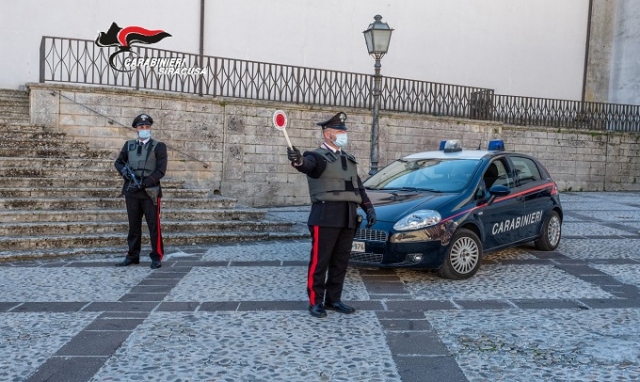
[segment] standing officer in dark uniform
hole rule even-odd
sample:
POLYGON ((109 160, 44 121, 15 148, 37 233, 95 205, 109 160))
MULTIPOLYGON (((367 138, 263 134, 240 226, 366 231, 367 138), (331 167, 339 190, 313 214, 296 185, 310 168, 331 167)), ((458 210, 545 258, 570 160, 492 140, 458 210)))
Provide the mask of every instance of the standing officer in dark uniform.
POLYGON ((341 296, 354 236, 359 224, 357 210, 358 205, 367 213, 367 229, 377 221, 375 211, 367 195, 357 172, 357 163, 354 157, 341 149, 347 144, 346 114, 341 112, 327 121, 316 123, 323 128, 323 142, 320 147, 313 151, 306 151, 303 156, 297 148, 287 148, 288 158, 297 170, 307 175, 309 189, 312 205, 308 221, 309 228, 312 236, 312 247, 307 278, 307 290, 310 302, 309 311, 312 316, 321 318, 327 315, 325 308, 348 314, 354 313, 355 309, 341 302, 341 296))
POLYGON ((144 113, 134 119, 132 126, 138 131, 138 138, 125 143, 115 163, 116 169, 121 173, 125 180, 122 192, 125 198, 129 223, 128 242, 128 252, 124 260, 116 265, 121 266, 128 266, 132 264, 139 264, 142 230, 142 219, 144 214, 149 230, 152 250, 150 254, 152 269, 160 268, 164 252, 160 223, 161 200, 162 194, 160 181, 165 175, 167 164, 167 149, 164 143, 151 138, 151 127, 154 119, 144 113), (133 172, 135 177, 127 170, 128 165, 133 172))

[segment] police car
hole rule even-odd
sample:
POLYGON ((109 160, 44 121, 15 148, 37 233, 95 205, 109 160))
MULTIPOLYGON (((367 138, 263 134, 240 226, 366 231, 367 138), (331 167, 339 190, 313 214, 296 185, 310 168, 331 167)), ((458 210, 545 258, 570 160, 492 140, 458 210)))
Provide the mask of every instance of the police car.
MULTIPOLYGON (((502 140, 489 141, 488 150, 463 150, 458 141, 442 141, 439 150, 412 154, 390 164, 363 183, 375 208, 378 221, 369 229, 359 229, 352 245, 351 262, 379 267, 437 268, 441 276, 453 279, 467 279, 478 271, 484 254, 523 243, 533 241, 539 250, 553 251, 560 243, 563 214, 557 186, 541 163, 529 155, 505 152, 502 140)), ((364 221, 361 227, 365 226, 366 218, 360 210, 364 221)))

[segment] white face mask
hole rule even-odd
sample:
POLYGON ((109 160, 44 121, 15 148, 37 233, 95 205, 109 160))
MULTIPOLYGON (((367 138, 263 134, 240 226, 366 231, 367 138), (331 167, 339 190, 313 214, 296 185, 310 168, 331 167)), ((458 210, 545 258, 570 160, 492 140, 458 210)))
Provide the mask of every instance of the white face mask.
POLYGON ((151 137, 151 131, 149 130, 139 130, 138 133, 139 139, 143 140, 147 139, 151 137))
POLYGON ((341 148, 347 145, 348 141, 348 138, 346 133, 341 133, 343 134, 337 134, 336 137, 335 141, 333 142, 336 146, 341 148))

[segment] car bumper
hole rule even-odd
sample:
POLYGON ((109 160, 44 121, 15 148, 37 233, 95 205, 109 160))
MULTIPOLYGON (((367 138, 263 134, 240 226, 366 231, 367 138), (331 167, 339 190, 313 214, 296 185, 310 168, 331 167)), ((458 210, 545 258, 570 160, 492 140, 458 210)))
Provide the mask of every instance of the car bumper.
POLYGON ((387 228, 376 223, 376 228, 384 228, 375 230, 369 229, 359 229, 353 241, 364 243, 364 251, 352 252, 350 262, 355 264, 382 267, 425 268, 439 268, 443 263, 451 234, 449 225, 441 224, 421 230, 398 233, 391 230, 391 224, 387 228), (389 228, 390 230, 383 230, 389 228))

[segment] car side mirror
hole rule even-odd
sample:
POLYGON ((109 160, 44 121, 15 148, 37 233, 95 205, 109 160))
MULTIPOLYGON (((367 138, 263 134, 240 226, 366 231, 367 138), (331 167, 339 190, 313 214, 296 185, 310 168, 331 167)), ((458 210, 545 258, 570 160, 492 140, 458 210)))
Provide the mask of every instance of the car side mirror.
POLYGON ((508 187, 501 185, 493 185, 489 190, 489 192, 490 196, 488 202, 487 200, 487 205, 491 205, 497 197, 503 197, 509 195, 511 191, 508 187))

